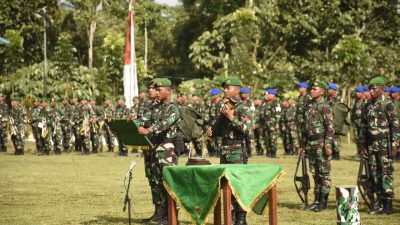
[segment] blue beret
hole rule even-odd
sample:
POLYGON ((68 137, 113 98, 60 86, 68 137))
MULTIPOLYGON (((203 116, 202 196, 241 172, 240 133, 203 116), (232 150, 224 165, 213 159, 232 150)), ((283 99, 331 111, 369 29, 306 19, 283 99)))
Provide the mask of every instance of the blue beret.
POLYGON ((214 96, 214 95, 218 95, 220 92, 220 90, 216 88, 214 88, 210 90, 210 94, 214 96))
POLYGON ((385 92, 391 93, 389 92, 391 92, 391 88, 387 86, 386 88, 385 86, 385 92))
POLYGON ((364 87, 360 85, 361 86, 357 86, 355 89, 356 92, 361 93, 359 92, 364 92, 364 87))
POLYGON ((247 87, 243 87, 240 89, 241 93, 246 93, 244 94, 250 93, 250 89, 247 87))
POLYGON ((364 87, 364 92, 369 91, 368 85, 367 85, 362 86, 364 87))
POLYGON ((400 88, 396 86, 392 86, 390 89, 390 92, 393 93, 399 93, 400 92, 400 88))
POLYGON ((339 86, 337 84, 333 83, 329 83, 328 85, 328 89, 336 90, 336 92, 339 88, 339 86))
POLYGON ((278 94, 276 93, 278 92, 274 89, 268 89, 267 88, 266 93, 274 95, 278 94))
POLYGON ((299 88, 306 88, 307 90, 308 86, 308 83, 306 82, 299 82, 298 84, 299 88))

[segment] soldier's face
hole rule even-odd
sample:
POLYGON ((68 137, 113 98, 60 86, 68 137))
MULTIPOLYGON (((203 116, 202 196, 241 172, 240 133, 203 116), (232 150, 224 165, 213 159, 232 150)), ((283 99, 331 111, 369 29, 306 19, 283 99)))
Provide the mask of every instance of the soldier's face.
POLYGON ((249 99, 250 98, 250 94, 246 93, 242 93, 241 95, 242 99, 249 99))
POLYGON ((117 105, 123 106, 124 104, 124 100, 122 99, 118 99, 117 103, 119 104, 117 105))
POLYGON ((62 105, 67 105, 68 102, 65 98, 62 103, 64 104, 62 105))
POLYGON ((384 92, 384 87, 382 86, 374 86, 370 88, 370 93, 372 98, 376 98, 382 96, 384 92))
POLYGON ((78 99, 77 98, 73 98, 72 101, 75 105, 78 101, 78 99))
POLYGON ((332 97, 336 96, 337 91, 332 89, 329 89, 328 92, 329 96, 333 96, 332 97))
POLYGON ((391 93, 391 97, 395 100, 397 100, 399 97, 399 93, 391 93))
POLYGON ((356 94, 358 99, 359 99, 363 98, 364 94, 363 92, 357 92, 356 94))
POLYGON ((139 100, 138 99, 134 99, 133 101, 133 105, 135 105, 139 104, 139 100))
POLYGON ((45 108, 46 106, 47 108, 47 101, 46 103, 45 101, 41 103, 41 106, 45 108))
POLYGON ((11 106, 14 107, 15 107, 19 104, 18 103, 16 100, 12 100, 11 102, 11 106))
POLYGON ((149 92, 150 98, 154 99, 157 98, 157 92, 155 88, 151 86, 150 88, 149 86, 149 92))
POLYGON ((157 87, 157 98, 161 101, 163 101, 168 100, 171 94, 171 89, 167 87, 157 87))
POLYGON ((145 92, 141 92, 140 94, 140 98, 143 99, 145 99, 147 95, 145 92))
POLYGON ((4 100, 3 96, 0 96, 0 103, 3 103, 4 100))
POLYGON ((300 87, 299 90, 299 92, 303 94, 306 93, 307 89, 303 87, 300 87))
POLYGON ((107 107, 110 103, 110 100, 109 99, 105 99, 104 103, 107 107))
POLYGON ((53 108, 56 104, 56 102, 54 101, 53 102, 52 100, 51 105, 53 108))
POLYGON ((40 104, 39 103, 38 101, 34 101, 33 105, 36 107, 40 104))
POLYGON ((240 88, 236 86, 225 86, 224 89, 224 97, 230 99, 228 98, 237 97, 239 94, 240 88))
POLYGON ((324 89, 316 86, 313 86, 310 91, 310 94, 311 98, 315 99, 320 97, 324 95, 325 91, 324 89))

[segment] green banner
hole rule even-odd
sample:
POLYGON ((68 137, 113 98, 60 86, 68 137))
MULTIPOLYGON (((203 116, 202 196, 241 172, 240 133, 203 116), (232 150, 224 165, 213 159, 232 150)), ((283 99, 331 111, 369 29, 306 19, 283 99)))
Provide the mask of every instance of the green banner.
POLYGON ((138 126, 134 121, 130 120, 111 120, 106 122, 107 124, 113 132, 125 145, 140 146, 148 146, 153 147, 153 145, 149 138, 149 136, 141 135, 138 132, 138 126))
POLYGON ((214 207, 221 194, 220 180, 223 176, 227 179, 233 194, 243 209, 247 211, 253 210, 256 214, 261 214, 266 206, 268 198, 268 192, 280 179, 284 172, 279 165, 253 164, 249 165, 237 164, 226 164, 222 165, 196 166, 178 166, 164 167, 163 171, 164 181, 164 185, 168 192, 181 208, 190 214, 193 223, 198 225, 205 224, 208 216, 214 207))

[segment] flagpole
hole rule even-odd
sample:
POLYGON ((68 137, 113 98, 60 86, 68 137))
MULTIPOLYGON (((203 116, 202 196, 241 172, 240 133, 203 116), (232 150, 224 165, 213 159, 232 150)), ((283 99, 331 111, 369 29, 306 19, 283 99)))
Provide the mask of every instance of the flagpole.
MULTIPOLYGON (((138 96, 138 84, 137 73, 136 58, 135 39, 135 29, 134 25, 135 7, 135 0, 132 0, 131 22, 131 53, 132 67, 133 81, 132 79, 133 85, 133 90, 132 96, 138 96)), ((132 99, 128 100, 131 101, 132 101, 132 99)))

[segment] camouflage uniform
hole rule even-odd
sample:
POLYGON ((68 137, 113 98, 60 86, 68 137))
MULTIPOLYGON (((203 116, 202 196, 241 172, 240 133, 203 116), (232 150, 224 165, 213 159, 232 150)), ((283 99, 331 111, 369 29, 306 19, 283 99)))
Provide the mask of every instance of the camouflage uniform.
MULTIPOLYGON (((194 141, 193 140, 193 144, 196 152, 196 156, 200 156, 199 157, 203 155, 202 152, 202 139, 198 139, 194 141)), ((203 115, 203 108, 201 104, 199 103, 194 103, 187 105, 197 111, 200 115, 203 115)))
POLYGON ((264 123, 261 119, 260 116, 262 107, 261 103, 259 106, 256 106, 254 114, 254 122, 253 120, 254 126, 254 133, 255 139, 256 151, 257 155, 263 155, 262 151, 263 135, 263 127, 262 127, 264 123))
POLYGON ((300 146, 305 146, 306 144, 306 140, 303 140, 302 137, 303 137, 302 134, 304 127, 304 113, 306 110, 306 105, 307 107, 309 100, 310 102, 310 96, 307 94, 303 95, 300 95, 298 98, 296 106, 296 118, 299 129, 298 130, 298 134, 299 142, 300 146))
POLYGON ((49 155, 51 146, 51 141, 52 137, 50 129, 51 123, 51 111, 50 107, 46 106, 48 107, 41 107, 40 115, 41 121, 38 123, 42 124, 38 127, 40 127, 39 131, 40 133, 40 145, 42 146, 44 154, 49 155))
MULTIPOLYGON (((340 158, 340 135, 339 135, 335 133, 334 138, 332 144, 332 159, 337 160, 341 159, 340 158)), ((340 102, 340 99, 337 97, 333 98, 329 98, 328 103, 329 103, 332 108, 333 106, 336 102, 340 102)))
POLYGON ((80 137, 80 130, 78 120, 81 104, 77 103, 79 104, 72 105, 72 110, 73 110, 71 118, 72 124, 72 129, 74 137, 75 151, 81 151, 82 149, 80 137))
POLYGON ((49 120, 47 120, 48 123, 49 135, 53 142, 54 149, 54 153, 57 154, 61 154, 62 136, 62 132, 60 120, 60 112, 57 106, 53 106, 55 107, 50 107, 49 114, 49 120))
POLYGON ((78 125, 77 128, 78 126, 79 136, 78 134, 79 145, 82 146, 83 150, 82 154, 89 154, 90 152, 90 125, 95 117, 95 114, 93 110, 89 104, 85 105, 80 105, 82 106, 78 108, 78 113, 74 115, 78 117, 75 118, 78 125))
POLYGON ((286 115, 286 129, 288 137, 288 143, 289 149, 288 154, 297 154, 299 150, 300 146, 299 142, 297 126, 296 115, 296 106, 294 105, 290 105, 287 110, 286 115))
MULTIPOLYGON (((248 136, 245 141, 246 141, 247 155, 249 157, 251 157, 252 152, 252 148, 254 147, 255 140, 254 131, 254 127, 252 126, 249 131, 250 131, 248 136)), ((242 103, 250 110, 251 120, 252 121, 254 121, 255 109, 255 107, 253 101, 250 99, 242 101, 242 103)))
POLYGON ((10 126, 12 126, 17 130, 14 131, 16 132, 11 134, 11 138, 15 149, 15 155, 23 155, 24 153, 24 148, 25 128, 25 124, 27 121, 27 117, 25 108, 21 105, 20 104, 15 107, 11 107, 9 118, 10 118, 10 121, 13 120, 13 126, 10 122, 10 126))
POLYGON ((276 111, 276 100, 272 101, 274 102, 266 102, 266 100, 263 104, 261 115, 260 115, 262 119, 265 123, 263 127, 264 128, 263 133, 264 134, 263 139, 264 139, 262 144, 263 148, 262 152, 265 148, 267 151, 267 156, 272 157, 276 157, 277 145, 277 139, 278 133, 276 127, 279 121, 278 120, 278 115, 276 111))
MULTIPOLYGON (((111 152, 113 151, 114 147, 114 137, 111 131, 111 130, 107 124, 104 124, 104 133, 103 133, 108 147, 108 151, 111 152)), ((115 109, 111 104, 109 105, 104 107, 105 121, 114 117, 115 109)))
MULTIPOLYGON (((122 119, 126 120, 128 118, 129 114, 129 109, 125 106, 127 105, 120 106, 122 105, 117 105, 115 109, 114 119, 122 119)), ((127 156, 128 151, 126 147, 118 137, 117 139, 119 150, 118 154, 121 156, 127 156)))
POLYGON ((144 114, 148 108, 149 107, 152 105, 152 101, 146 98, 146 99, 140 101, 138 105, 137 114, 137 118, 141 118, 144 114))
POLYGON ((331 177, 330 173, 331 169, 331 163, 330 165, 331 156, 327 156, 324 149, 331 149, 334 134, 332 110, 329 104, 321 97, 318 99, 314 99, 310 100, 304 115, 304 121, 303 140, 306 140, 307 144, 305 149, 309 160, 310 169, 315 183, 314 189, 315 199, 314 204, 309 208, 318 211, 321 209, 319 204, 325 202, 325 208, 331 187, 331 177))
POLYGON ((36 146, 36 153, 38 154, 42 154, 43 152, 40 139, 40 129, 38 126, 39 122, 41 122, 40 113, 42 109, 40 108, 43 108, 39 105, 37 106, 32 106, 30 110, 31 118, 31 122, 32 132, 35 140, 36 146))
POLYGON ((360 141, 361 123, 362 118, 363 108, 365 104, 365 100, 364 98, 360 100, 356 99, 354 102, 351 113, 351 122, 353 127, 354 137, 356 142, 357 148, 357 154, 359 157, 360 153, 361 155, 362 145, 360 141))
POLYGON ((104 124, 104 120, 105 116, 104 117, 104 112, 101 108, 97 106, 93 106, 92 109, 94 113, 94 118, 96 118, 96 122, 92 121, 90 123, 90 139, 92 146, 92 152, 94 153, 98 153, 98 150, 99 152, 101 146, 101 142, 102 128, 104 124))
POLYGON ((9 107, 6 103, 2 102, 1 104, 0 102, 0 151, 5 152, 7 151, 7 125, 9 118, 9 107))
POLYGON ((395 146, 399 144, 400 131, 398 119, 394 110, 394 103, 382 96, 376 99, 372 99, 366 103, 362 116, 360 138, 362 146, 366 146, 368 151, 368 157, 371 173, 374 183, 374 189, 377 195, 379 202, 390 200, 394 197, 393 178, 393 160, 391 155, 389 155, 388 150, 389 145, 395 146))
POLYGON ((131 117, 133 119, 138 119, 141 117, 138 117, 139 108, 139 104, 135 105, 133 105, 129 110, 129 117, 131 117))
MULTIPOLYGON (((209 119, 208 126, 213 126, 218 116, 219 116, 222 104, 221 100, 219 100, 216 102, 212 101, 210 106, 209 113, 209 119)), ((207 148, 208 146, 208 151, 210 156, 215 156, 219 154, 218 149, 221 144, 221 138, 219 137, 217 137, 213 139, 208 139, 207 148)))
POLYGON ((67 104, 68 105, 63 105, 60 110, 60 114, 61 124, 60 123, 62 134, 62 139, 63 151, 65 152, 69 151, 69 150, 71 146, 71 134, 72 130, 71 121, 73 114, 73 108, 71 105, 67 104))
POLYGON ((279 126, 280 128, 283 145, 285 155, 289 155, 291 150, 290 148, 290 144, 289 139, 290 141, 289 135, 290 135, 287 128, 287 117, 288 107, 284 107, 284 106, 282 107, 281 116, 279 122, 279 126))

